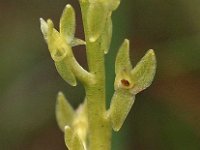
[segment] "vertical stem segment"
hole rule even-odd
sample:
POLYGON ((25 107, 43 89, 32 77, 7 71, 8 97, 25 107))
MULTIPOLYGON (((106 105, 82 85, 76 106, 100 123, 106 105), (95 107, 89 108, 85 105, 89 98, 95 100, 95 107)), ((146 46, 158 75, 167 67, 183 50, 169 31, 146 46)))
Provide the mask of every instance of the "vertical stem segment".
POLYGON ((96 83, 88 85, 86 88, 87 106, 88 113, 89 135, 89 150, 110 150, 111 148, 111 135, 112 131, 111 128, 111 124, 109 120, 106 116, 106 108, 105 87, 105 69, 104 58, 104 54, 102 50, 100 50, 101 43, 99 39, 94 42, 89 42, 88 31, 87 20, 86 20, 88 4, 87 2, 82 2, 81 5, 83 21, 85 36, 86 44, 87 42, 86 47, 87 59, 90 72, 90 73, 94 74, 96 83))

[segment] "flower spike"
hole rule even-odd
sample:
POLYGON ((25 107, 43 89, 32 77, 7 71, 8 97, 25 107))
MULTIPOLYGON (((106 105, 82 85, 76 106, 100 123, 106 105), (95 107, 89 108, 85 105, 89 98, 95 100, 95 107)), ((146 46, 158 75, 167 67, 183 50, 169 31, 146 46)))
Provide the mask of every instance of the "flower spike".
POLYGON ((76 25, 76 15, 73 7, 68 4, 65 8, 60 19, 59 31, 56 30, 53 23, 50 19, 46 21, 40 17, 40 27, 45 40, 48 46, 51 56, 55 63, 56 68, 61 77, 69 84, 73 86, 77 86, 77 79, 84 85, 86 95, 83 103, 75 110, 72 107, 68 101, 60 91, 58 95, 56 105, 56 119, 61 130, 64 131, 64 135, 65 143, 69 150, 111 150, 111 145, 112 129, 118 132, 123 125, 135 101, 136 94, 150 86, 154 78, 156 67, 156 58, 153 50, 149 50, 133 69, 130 58, 130 49, 129 40, 125 38, 118 51, 115 63, 115 72, 114 93, 112 97, 109 110, 106 109, 106 72, 104 55, 108 53, 109 51, 112 39, 112 12, 118 8, 121 0, 79 0, 81 8, 85 37, 85 41, 75 37, 76 25), (72 48, 79 45, 85 45, 88 64, 88 71, 86 70, 79 64, 74 56, 72 48))

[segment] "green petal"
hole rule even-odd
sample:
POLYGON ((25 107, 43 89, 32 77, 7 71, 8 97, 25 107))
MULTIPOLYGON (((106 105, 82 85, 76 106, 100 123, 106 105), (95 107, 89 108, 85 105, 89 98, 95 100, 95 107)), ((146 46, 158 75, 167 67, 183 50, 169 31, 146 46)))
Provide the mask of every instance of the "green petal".
POLYGON ((64 135, 65 133, 64 137, 65 139, 65 143, 68 149, 71 150, 73 149, 71 148, 72 146, 71 145, 72 141, 71 143, 73 137, 73 133, 72 129, 68 126, 65 126, 64 131, 64 135))
POLYGON ((128 71, 132 69, 132 67, 129 54, 129 40, 125 39, 118 52, 115 63, 115 73, 117 74, 123 71, 128 71))
POLYGON ((47 21, 48 27, 47 40, 48 46, 51 56, 54 61, 60 61, 65 58, 69 50, 69 47, 64 40, 60 35, 60 33, 55 29, 54 28, 53 22, 50 20, 47 21))
POLYGON ((102 38, 101 42, 102 40, 101 44, 101 48, 104 52, 106 55, 108 52, 111 44, 112 34, 112 21, 110 16, 109 16, 106 21, 105 27, 103 32, 102 35, 101 40, 102 38))
POLYGON ((68 126, 66 126, 65 129, 65 140, 66 146, 67 146, 69 150, 84 150, 84 147, 82 142, 76 133, 68 126))
POLYGON ((87 22, 88 24, 88 34, 90 42, 94 42, 99 38, 102 33, 105 26, 106 20, 108 14, 108 10, 107 9, 102 3, 97 2, 95 3, 91 3, 88 10, 87 22))
MULTIPOLYGON (((54 42, 54 39, 52 35, 52 33, 53 35, 54 25, 51 19, 48 19, 47 21, 48 29, 47 36, 48 44, 53 42, 54 44, 53 40, 54 42)), ((53 44, 51 45, 50 46, 50 47, 54 45, 53 44)))
POLYGON ((150 86, 154 78, 156 70, 156 59, 155 54, 153 50, 149 50, 136 66, 136 67, 132 69, 131 74, 132 81, 133 81, 135 85, 133 89, 133 91, 135 94, 145 89, 150 86))
POLYGON ((112 127, 114 131, 119 131, 123 124, 127 116, 130 111, 135 100, 135 95, 133 95, 127 90, 120 89, 120 90, 115 91, 114 95, 112 99, 110 108, 110 112, 112 127))
POLYGON ((86 43, 84 40, 76 38, 74 38, 71 42, 71 44, 70 42, 71 47, 82 45, 85 45, 86 43))
POLYGON ((43 34, 44 38, 46 41, 47 42, 48 26, 48 25, 46 21, 42 18, 40 18, 40 28, 43 34))
POLYGON ((67 6, 66 4, 66 6, 61 17, 60 22, 60 32, 62 36, 66 39, 68 44, 73 40, 75 32, 75 12, 72 6, 68 4, 67 6))
POLYGON ((83 143, 80 138, 79 138, 77 134, 74 136, 73 135, 71 146, 72 146, 72 150, 85 150, 83 143))
POLYGON ((75 76, 72 71, 67 60, 67 58, 65 58, 61 61, 55 62, 55 65, 58 72, 63 79, 69 84, 73 86, 76 86, 77 84, 75 76))
POLYGON ((66 125, 71 126, 75 113, 74 110, 68 101, 64 96, 62 92, 59 92, 57 97, 56 108, 56 116, 57 122, 61 130, 64 131, 64 128, 66 125))

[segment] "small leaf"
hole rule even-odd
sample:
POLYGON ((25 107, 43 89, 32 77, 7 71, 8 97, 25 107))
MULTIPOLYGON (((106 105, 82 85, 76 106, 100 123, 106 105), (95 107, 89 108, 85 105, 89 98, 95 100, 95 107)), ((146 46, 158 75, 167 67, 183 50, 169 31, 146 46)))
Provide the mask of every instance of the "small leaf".
POLYGON ((42 18, 40 18, 40 27, 44 37, 45 41, 47 42, 48 26, 48 25, 46 21, 42 18))
POLYGON ((135 95, 131 94, 128 90, 122 89, 118 89, 120 90, 115 91, 114 96, 113 96, 111 101, 110 112, 112 127, 114 131, 119 131, 123 124, 127 116, 130 111, 135 100, 135 95))
POLYGON ((88 34, 90 42, 94 42, 99 38, 102 33, 105 26, 106 20, 108 14, 108 10, 107 9, 102 3, 98 2, 94 3, 91 3, 88 10, 87 22, 88 24, 88 34))
POLYGON ((69 103, 67 99, 64 96, 62 92, 59 92, 58 95, 56 105, 56 116, 57 122, 61 130, 64 131, 64 128, 66 125, 71 126, 75 113, 73 108, 72 107, 69 103))
POLYGON ((82 142, 76 133, 77 132, 75 132, 68 126, 66 126, 65 129, 65 142, 69 150, 85 150, 85 149, 82 142))
POLYGON ((112 34, 112 23, 111 16, 109 16, 106 21, 106 23, 104 31, 103 31, 101 39, 102 39, 101 46, 101 47, 105 54, 107 54, 109 50, 111 44, 112 34))
POLYGON ((73 86, 76 86, 77 84, 76 79, 71 69, 67 60, 67 58, 63 59, 62 61, 56 62, 55 63, 56 68, 61 77, 68 83, 73 86))
POLYGON ((61 17, 60 22, 60 32, 62 36, 66 39, 68 44, 71 43, 72 39, 73 40, 75 32, 75 12, 72 6, 68 4, 67 6, 66 4, 66 6, 61 17))
POLYGON ((132 69, 132 67, 129 54, 129 40, 125 39, 123 43, 119 49, 116 59, 115 64, 115 74, 119 74, 117 73, 124 71, 128 71, 132 69))
POLYGON ((132 81, 133 81, 135 85, 133 89, 133 90, 135 94, 145 89, 150 86, 152 82, 155 75, 156 67, 156 59, 155 54, 153 50, 149 50, 136 66, 136 67, 132 69, 131 74, 132 81))

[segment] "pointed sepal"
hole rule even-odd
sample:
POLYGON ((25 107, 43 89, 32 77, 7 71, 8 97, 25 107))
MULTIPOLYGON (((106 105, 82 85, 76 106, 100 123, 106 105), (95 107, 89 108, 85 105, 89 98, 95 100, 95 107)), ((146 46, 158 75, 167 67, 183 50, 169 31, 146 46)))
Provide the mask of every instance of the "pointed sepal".
POLYGON ((84 146, 81 140, 73 129, 68 126, 65 126, 65 136, 64 134, 65 138, 65 143, 69 150, 85 150, 84 146))
POLYGON ((131 94, 128 90, 122 89, 118 89, 120 90, 115 91, 114 96, 112 97, 110 109, 110 115, 112 127, 115 132, 119 131, 122 126, 132 107, 135 100, 135 95, 131 94))
POLYGON ((129 40, 125 39, 120 48, 119 49, 116 59, 115 64, 115 74, 118 74, 120 72, 125 71, 129 71, 133 68, 132 67, 129 54, 129 48, 130 50, 129 44, 129 40))
POLYGON ((155 54, 153 50, 149 50, 145 55, 131 71, 131 74, 132 82, 134 82, 133 93, 135 94, 145 89, 150 86, 154 78, 156 70, 156 59, 155 54))
POLYGON ((107 9, 103 4, 99 2, 94 2, 96 3, 91 3, 89 6, 87 16, 88 32, 88 34, 90 42, 94 42, 99 38, 103 31, 105 26, 106 20, 108 14, 108 10, 107 9))
POLYGON ((64 129, 66 125, 71 126, 72 124, 72 122, 74 118, 75 112, 74 110, 62 92, 59 92, 57 97, 56 106, 56 119, 59 127, 64 133, 64 129))
POLYGON ((76 23, 75 16, 75 12, 72 6, 68 4, 67 4, 64 10, 60 20, 60 31, 61 35, 65 38, 68 44, 70 44, 74 37, 75 31, 75 23, 76 25, 75 21, 76 23))
POLYGON ((47 41, 48 27, 48 25, 46 21, 42 18, 40 18, 40 28, 42 32, 44 38, 47 43, 47 41))
POLYGON ((61 77, 69 84, 73 86, 76 86, 77 84, 76 78, 71 69, 69 65, 71 64, 69 62, 68 64, 68 59, 66 58, 61 61, 57 62, 55 62, 55 64, 56 68, 61 77))

